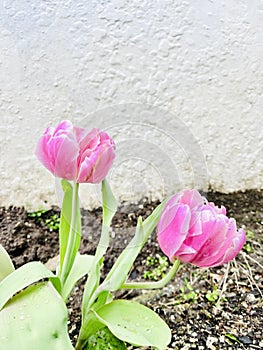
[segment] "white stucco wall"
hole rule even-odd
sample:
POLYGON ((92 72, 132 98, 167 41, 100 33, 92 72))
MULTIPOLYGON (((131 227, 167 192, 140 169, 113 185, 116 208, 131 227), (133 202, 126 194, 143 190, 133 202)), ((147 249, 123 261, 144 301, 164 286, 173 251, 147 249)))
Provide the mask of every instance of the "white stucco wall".
MULTIPOLYGON (((61 119, 70 119, 78 125, 103 127, 116 139, 118 151, 116 161, 109 176, 118 199, 136 200, 146 195, 156 198, 188 186, 205 189, 210 185, 216 190, 229 191, 263 187, 263 23, 263 2, 258 0, 193 1, 187 0, 89 0, 8 0, 0 2, 0 111, 1 159, 0 176, 1 186, 0 205, 25 205, 31 209, 58 203, 58 188, 53 178, 38 162, 33 154, 36 141, 48 125, 54 125, 61 119)), ((97 204, 98 187, 82 186, 82 201, 85 206, 97 204)))

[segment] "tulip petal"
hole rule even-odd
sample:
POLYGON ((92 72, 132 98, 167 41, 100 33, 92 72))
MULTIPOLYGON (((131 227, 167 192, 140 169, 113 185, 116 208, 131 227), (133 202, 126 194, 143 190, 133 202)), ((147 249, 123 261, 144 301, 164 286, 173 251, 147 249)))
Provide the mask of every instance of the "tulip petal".
POLYGON ((94 165, 95 165, 98 158, 98 150, 94 152, 88 157, 87 155, 81 162, 79 168, 77 180, 78 183, 85 183, 90 182, 91 177, 94 169, 94 165))
POLYGON ((194 189, 190 190, 184 190, 181 199, 181 203, 189 205, 189 207, 193 208, 204 204, 204 199, 198 191, 194 189))
POLYGON ((59 123, 56 129, 52 128, 47 128, 46 131, 39 141, 36 148, 36 155, 43 165, 56 176, 69 180, 74 180, 76 173, 76 163, 79 149, 77 141, 73 132, 73 126, 70 121, 64 120, 59 123))
POLYGON ((191 213, 191 218, 189 228, 189 232, 188 236, 189 238, 191 237, 198 236, 202 235, 202 227, 201 214, 200 210, 192 210, 191 213))
POLYGON ((94 151, 97 148, 101 141, 101 132, 98 128, 94 128, 91 130, 83 129, 78 127, 74 127, 74 131, 80 147, 80 156, 79 154, 80 159, 85 157, 86 156, 85 152, 89 151, 90 152, 94 151))
POLYGON ((178 208, 178 200, 176 200, 180 197, 173 198, 176 196, 173 196, 167 203, 164 210, 160 220, 158 224, 158 231, 160 232, 164 230, 169 226, 177 212, 178 208))
POLYGON ((231 260, 235 258, 238 253, 240 252, 244 245, 246 241, 246 237, 244 229, 240 229, 236 232, 235 236, 232 241, 228 248, 226 250, 221 258, 215 262, 213 266, 218 266, 226 263, 231 260))
POLYGON ((197 212, 196 215, 198 218, 196 222, 196 229, 195 229, 195 225, 191 227, 191 229, 194 233, 195 230, 200 234, 188 234, 186 239, 184 243, 188 246, 190 246, 195 250, 197 254, 205 243, 211 236, 215 228, 216 222, 216 218, 209 209, 209 207, 204 206, 205 210, 202 211, 197 212), (201 228, 200 230, 200 226, 201 224, 201 228))
POLYGON ((165 230, 159 232, 159 225, 158 228, 158 241, 161 248, 164 253, 172 260, 176 253, 179 248, 180 248, 186 237, 188 230, 191 216, 189 206, 181 204, 175 204, 175 215, 169 225, 165 227, 165 230))
POLYGON ((36 148, 35 153, 38 159, 47 169, 53 173, 55 165, 54 164, 54 160, 49 158, 48 145, 50 139, 54 133, 54 128, 48 127, 50 128, 47 128, 44 134, 40 139, 37 144, 36 148))
POLYGON ((56 152, 54 175, 63 178, 67 180, 75 180, 76 176, 77 168, 77 161, 78 157, 79 149, 78 145, 75 139, 67 137, 68 136, 62 135, 58 141, 55 137, 50 144, 50 148, 52 151, 52 145, 55 149, 54 152, 56 152))
POLYGON ((214 202, 209 202, 208 204, 210 208, 214 211, 215 214, 221 214, 226 215, 226 208, 223 206, 220 207, 220 208, 213 203, 214 202))
POLYGON ((79 128, 75 128, 80 145, 81 151, 78 160, 78 169, 77 182, 81 183, 82 182, 98 183, 102 181, 106 176, 110 168, 115 157, 115 144, 113 140, 108 136, 108 134, 95 128, 88 133, 79 128))
POLYGON ((199 248, 198 252, 192 261, 196 265, 200 267, 212 266, 215 260, 217 260, 218 255, 223 254, 220 252, 224 251, 224 245, 227 238, 228 226, 224 219, 218 217, 213 220, 214 223, 211 227, 209 221, 208 225, 204 224, 204 230, 207 230, 208 237, 199 248))
POLYGON ((191 262, 193 258, 193 256, 195 256, 197 252, 193 247, 189 246, 184 243, 183 243, 179 250, 176 253, 177 258, 181 261, 185 263, 191 262))
POLYGON ((115 157, 115 153, 111 145, 102 145, 101 148, 100 156, 99 157, 93 172, 92 174, 91 181, 93 183, 98 183, 102 181, 106 176, 112 164, 115 157))

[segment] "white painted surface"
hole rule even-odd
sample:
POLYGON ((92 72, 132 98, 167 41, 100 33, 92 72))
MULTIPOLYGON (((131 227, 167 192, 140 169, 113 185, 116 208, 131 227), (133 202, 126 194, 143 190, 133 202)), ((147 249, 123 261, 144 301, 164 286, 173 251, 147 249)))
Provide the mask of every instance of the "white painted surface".
MULTIPOLYGON (((1 188, 0 205, 15 204, 35 208, 58 203, 54 179, 38 162, 33 154, 36 141, 47 126, 66 118, 85 126, 98 126, 107 130, 117 141, 118 155, 110 176, 116 195, 121 199, 135 200, 145 195, 156 198, 188 186, 205 187, 210 184, 216 190, 227 191, 263 187, 263 65, 263 2, 259 0, 192 1, 166 0, 111 0, 90 1, 82 0, 7 0, 0 2, 0 70, 1 166, 0 170, 1 188)), ((96 204, 98 188, 82 185, 83 205, 87 206, 96 204)))

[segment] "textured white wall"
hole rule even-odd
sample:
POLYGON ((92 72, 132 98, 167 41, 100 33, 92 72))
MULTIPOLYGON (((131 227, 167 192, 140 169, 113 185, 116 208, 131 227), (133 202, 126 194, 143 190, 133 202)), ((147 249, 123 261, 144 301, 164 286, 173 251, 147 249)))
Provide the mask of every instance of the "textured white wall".
MULTIPOLYGON (((137 199, 147 194, 155 198, 187 186, 194 186, 205 189, 209 185, 221 191, 230 191, 249 188, 262 188, 263 168, 263 2, 258 0, 192 1, 180 0, 63 0, 2 0, 0 4, 0 70, 1 166, 0 170, 1 190, 0 205, 16 204, 34 208, 57 203, 55 179, 37 162, 33 153, 37 139, 46 127, 66 118, 85 126, 98 126, 107 130, 117 141, 118 155, 110 176, 116 195, 122 199, 137 199)), ((96 201, 98 187, 82 186, 84 205, 93 205, 96 201)))

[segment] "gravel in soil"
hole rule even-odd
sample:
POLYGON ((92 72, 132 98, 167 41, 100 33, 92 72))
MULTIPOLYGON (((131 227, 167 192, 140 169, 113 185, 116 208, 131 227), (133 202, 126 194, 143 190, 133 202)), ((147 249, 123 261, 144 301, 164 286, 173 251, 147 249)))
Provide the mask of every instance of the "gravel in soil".
MULTIPOLYGON (((179 349, 183 350, 194 349, 209 349, 213 350, 222 349, 263 349, 263 297, 263 253, 262 249, 263 237, 263 191, 250 190, 250 191, 227 194, 212 192, 207 194, 208 199, 219 205, 225 205, 229 216, 235 217, 239 226, 244 225, 247 231, 247 242, 243 250, 234 261, 227 265, 210 269, 199 269, 188 264, 182 267, 174 280, 161 290, 149 291, 118 291, 115 297, 138 300, 156 311, 169 325, 172 330, 173 337, 168 349, 179 349)), ((43 213, 39 216, 32 216, 23 208, 11 207, 7 208, 1 207, 0 212, 0 242, 9 253, 16 267, 33 260, 39 260, 45 263, 58 254, 59 247, 56 225, 50 225, 50 220, 60 213, 57 207, 43 213)), ((121 204, 114 218, 111 233, 111 243, 105 258, 102 274, 102 280, 118 256, 133 235, 138 216, 147 217, 159 203, 144 199, 137 204, 121 204)), ((142 280, 147 276, 154 279, 156 275, 152 271, 160 271, 160 261, 165 263, 162 270, 167 269, 167 263, 156 241, 156 237, 154 233, 138 257, 129 278, 133 280, 142 280), (147 266, 150 256, 153 266, 147 266)), ((82 216, 83 235, 80 249, 81 253, 94 254, 99 238, 101 219, 101 210, 97 209, 92 211, 82 210, 82 216)), ((68 303, 69 313, 69 330, 72 341, 75 341, 80 324, 80 315, 81 295, 85 281, 81 281, 74 289, 68 303)))

